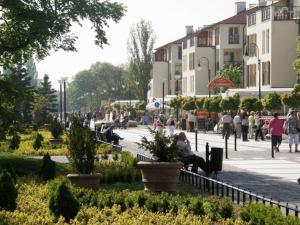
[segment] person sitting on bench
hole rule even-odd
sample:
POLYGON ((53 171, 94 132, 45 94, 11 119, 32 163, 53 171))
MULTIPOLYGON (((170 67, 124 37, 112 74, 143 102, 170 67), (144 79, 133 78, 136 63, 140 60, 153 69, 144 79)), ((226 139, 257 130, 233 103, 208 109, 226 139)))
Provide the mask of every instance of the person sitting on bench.
POLYGON ((207 172, 207 167, 204 159, 201 157, 195 154, 191 151, 191 146, 189 141, 186 137, 185 133, 184 132, 180 132, 177 137, 177 140, 176 145, 183 150, 182 157, 182 161, 186 167, 188 164, 192 164, 192 172, 197 173, 198 171, 198 167, 199 167, 205 172, 207 172))
POLYGON ((107 142, 111 143, 112 141, 114 145, 119 145, 119 140, 123 140, 125 138, 122 138, 117 134, 113 132, 114 126, 115 125, 111 125, 111 126, 106 128, 106 129, 103 130, 103 134, 104 134, 107 140, 107 142))

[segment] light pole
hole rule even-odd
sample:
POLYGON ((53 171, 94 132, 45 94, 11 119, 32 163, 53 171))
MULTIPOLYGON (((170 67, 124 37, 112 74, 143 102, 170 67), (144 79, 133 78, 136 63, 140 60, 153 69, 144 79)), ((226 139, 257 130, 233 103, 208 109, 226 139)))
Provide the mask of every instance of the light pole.
MULTIPOLYGON (((206 57, 201 57, 199 60, 198 67, 201 71, 201 68, 202 70, 201 61, 205 61, 207 63, 205 64, 204 64, 207 68, 208 72, 208 83, 210 83, 211 79, 211 72, 209 63, 209 59, 206 57)), ((209 93, 209 97, 211 97, 211 93, 210 89, 208 89, 209 93)), ((203 66, 203 62, 202 64, 203 66)))
POLYGON ((63 111, 62 106, 63 102, 62 101, 62 85, 63 81, 62 80, 58 80, 58 81, 60 85, 60 123, 62 123, 62 109, 63 111))
POLYGON ((64 126, 66 130, 66 114, 67 116, 66 107, 66 83, 68 79, 68 77, 61 77, 62 83, 63 81, 64 93, 64 126))
MULTIPOLYGON (((176 74, 175 72, 174 78, 176 81, 176 96, 180 95, 179 94, 179 80, 181 77, 182 76, 178 73, 176 74)), ((176 117, 178 123, 179 117, 179 109, 177 105, 176 110, 176 117)))
POLYGON ((250 51, 249 53, 249 46, 251 49, 251 46, 256 48, 257 55, 258 65, 258 86, 259 96, 259 100, 261 100, 261 78, 260 67, 261 61, 259 57, 259 48, 257 44, 255 43, 249 43, 247 44, 246 45, 246 49, 245 56, 251 56, 249 57, 253 56, 252 52, 250 51))
POLYGON ((163 80, 162 87, 162 109, 163 115, 165 113, 164 100, 164 82, 163 80))

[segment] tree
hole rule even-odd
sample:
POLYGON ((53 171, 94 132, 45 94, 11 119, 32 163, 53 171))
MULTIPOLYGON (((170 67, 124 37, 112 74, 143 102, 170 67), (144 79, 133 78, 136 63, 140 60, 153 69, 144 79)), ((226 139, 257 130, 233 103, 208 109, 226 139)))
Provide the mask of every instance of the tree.
POLYGON ((222 110, 223 111, 228 111, 233 112, 238 110, 240 102, 240 98, 238 93, 233 96, 229 96, 224 98, 220 101, 220 107, 222 110))
POLYGON ((215 96, 213 97, 205 97, 204 104, 203 106, 206 111, 209 112, 220 112, 221 110, 220 105, 220 101, 221 103, 222 97, 220 96, 215 96))
POLYGON ((274 92, 267 94, 264 98, 262 103, 265 109, 270 112, 278 110, 281 110, 282 106, 283 106, 281 97, 278 93, 274 92))
POLYGON ((128 82, 130 87, 136 92, 138 99, 147 102, 147 94, 149 89, 149 85, 151 78, 151 72, 153 63, 152 56, 155 39, 154 31, 153 31, 151 23, 146 21, 143 19, 130 29, 128 44, 129 58, 129 71, 128 82), (138 82, 138 86, 136 83, 134 82, 138 82))
POLYGON ((257 98, 255 97, 244 97, 241 102, 240 104, 240 108, 243 109, 247 110, 248 112, 253 111, 261 111, 263 108, 262 102, 257 98))
POLYGON ((112 20, 117 23, 124 15, 125 9, 122 4, 106 0, 102 1, 76 0, 57 0, 53 1, 37 0, 0 0, 1 17, 0 30, 1 34, 0 43, 0 63, 3 65, 8 65, 15 62, 26 61, 35 53, 38 58, 42 59, 49 54, 50 48, 55 50, 62 49, 68 51, 76 51, 75 44, 77 37, 71 31, 72 24, 76 23, 81 25, 82 20, 86 20, 90 21, 95 32, 95 43, 101 47, 108 42, 105 31, 103 29, 104 26, 108 26, 108 21, 112 20))
POLYGON ((299 108, 300 104, 300 85, 298 84, 297 83, 294 87, 293 91, 290 93, 285 94, 282 96, 282 100, 283 104, 290 108, 295 109, 299 108))
POLYGON ((36 88, 38 83, 38 73, 36 67, 36 65, 33 58, 29 59, 25 64, 25 67, 28 75, 30 78, 30 83, 32 87, 36 88))
POLYGON ((217 77, 223 77, 232 81, 235 87, 240 87, 241 79, 241 78, 243 74, 243 69, 242 65, 235 66, 229 65, 230 66, 225 65, 221 70, 217 71, 217 77))
POLYGON ((183 98, 181 96, 178 96, 171 98, 170 102, 167 104, 172 108, 177 109, 181 109, 183 104, 183 98))
POLYGON ((184 99, 182 104, 182 108, 186 111, 191 111, 196 109, 196 99, 197 101, 196 97, 191 97, 184 99))
POLYGON ((294 69, 296 73, 298 81, 300 78, 300 37, 297 37, 297 46, 296 50, 297 56, 296 60, 294 62, 294 69))

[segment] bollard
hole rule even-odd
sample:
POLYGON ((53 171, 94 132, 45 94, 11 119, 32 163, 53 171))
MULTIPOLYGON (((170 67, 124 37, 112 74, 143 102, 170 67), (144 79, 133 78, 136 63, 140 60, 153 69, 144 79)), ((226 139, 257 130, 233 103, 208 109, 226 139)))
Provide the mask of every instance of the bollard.
POLYGON ((198 137, 198 131, 196 127, 195 132, 195 149, 197 153, 198 149, 198 140, 197 135, 198 137))
POLYGON ((237 138, 236 129, 234 132, 234 150, 237 151, 237 138))
POLYGON ((225 139, 225 154, 227 160, 228 158, 228 137, 226 134, 225 139))
POLYGON ((210 156, 209 149, 209 145, 207 141, 206 146, 206 162, 207 170, 206 174, 208 177, 210 170, 210 165, 209 154, 210 156))
POLYGON ((272 142, 272 136, 271 138, 271 154, 272 158, 276 158, 274 156, 274 148, 272 142))

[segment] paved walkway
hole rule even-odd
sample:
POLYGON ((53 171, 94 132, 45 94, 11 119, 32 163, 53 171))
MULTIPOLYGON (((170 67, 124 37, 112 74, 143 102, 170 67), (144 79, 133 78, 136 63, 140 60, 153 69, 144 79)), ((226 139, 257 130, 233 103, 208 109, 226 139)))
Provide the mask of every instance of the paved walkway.
MULTIPOLYGON (((289 148, 287 143, 283 143, 279 153, 275 153, 275 159, 272 159, 270 141, 257 141, 251 140, 248 142, 242 142, 241 140, 237 140, 237 151, 234 151, 234 142, 233 137, 230 137, 228 144, 228 153, 229 159, 224 158, 223 165, 223 170, 218 176, 219 179, 239 187, 279 201, 292 203, 300 206, 300 187, 297 180, 300 176, 300 153, 289 153, 289 148)), ((125 148, 131 151, 135 154, 140 151, 135 143, 140 141, 142 136, 150 137, 149 132, 146 127, 141 126, 137 128, 129 128, 125 130, 115 130, 120 136, 126 138, 121 143, 125 148)), ((224 148, 225 144, 220 134, 198 133, 198 152, 194 152, 203 157, 205 156, 205 145, 207 141, 211 147, 220 147, 224 148)), ((193 133, 187 132, 187 136, 191 143, 193 152, 195 150, 195 134, 193 133)))

